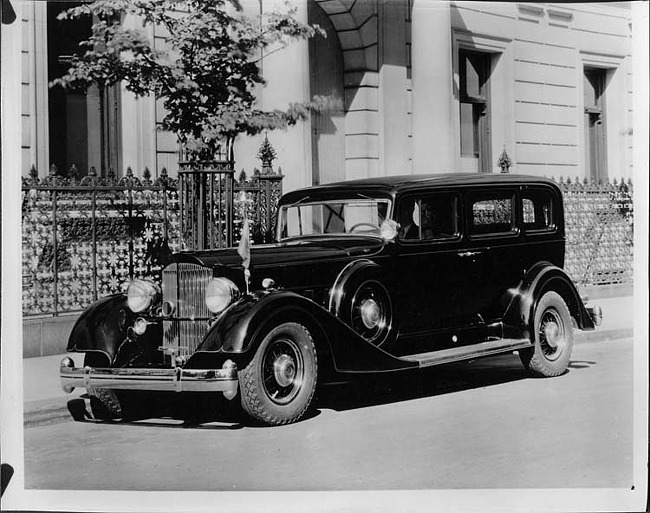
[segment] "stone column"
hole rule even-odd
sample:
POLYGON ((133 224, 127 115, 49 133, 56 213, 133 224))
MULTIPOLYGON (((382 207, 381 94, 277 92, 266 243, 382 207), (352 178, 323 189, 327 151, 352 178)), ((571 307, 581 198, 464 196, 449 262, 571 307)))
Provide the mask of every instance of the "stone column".
MULTIPOLYGON (((262 60, 263 75, 268 84, 258 91, 257 98, 262 108, 266 110, 279 109, 285 110, 290 103, 307 102, 310 98, 309 55, 307 40, 298 40, 290 43, 287 47, 273 53, 268 50, 262 60)), ((284 192, 311 185, 311 124, 309 119, 298 123, 285 131, 277 130, 268 133, 269 140, 277 152, 277 159, 274 163, 275 168, 281 167, 284 175, 283 186, 284 192)), ((253 138, 240 136, 236 142, 235 153, 236 178, 242 167, 251 176, 253 167, 261 168, 261 164, 256 155, 264 135, 253 138)), ((303 23, 307 23, 307 0, 297 0, 290 3, 297 8, 296 19, 303 23)), ((285 9, 285 0, 261 0, 262 11, 267 12, 285 9)), ((252 16, 259 12, 259 5, 257 1, 245 0, 242 4, 246 13, 252 16)))
MULTIPOLYGON (((29 98, 24 98, 20 79, 25 71, 28 75, 29 70, 23 70, 22 62, 21 45, 25 37, 22 9, 26 7, 22 3, 12 2, 17 17, 13 23, 8 25, 2 25, 1 32, 1 53, 2 69, 0 94, 1 92, 2 117, 1 121, 2 169, 6 171, 2 173, 3 184, 8 177, 19 177, 23 174, 28 174, 30 163, 22 163, 21 146, 21 133, 26 128, 22 126, 21 111, 23 102, 29 102, 29 98)), ((10 218, 16 218, 20 216, 4 216, 3 225, 10 218)), ((3 195, 9 190, 3 186, 3 195)))
POLYGON ((30 63, 33 67, 30 74, 34 77, 30 80, 30 86, 33 92, 33 108, 29 110, 32 118, 32 149, 33 160, 39 170, 44 173, 49 167, 49 125, 48 94, 49 90, 48 81, 47 28, 47 2, 33 2, 33 50, 34 54, 33 59, 30 63))
MULTIPOLYGON (((157 133, 155 95, 151 95, 137 98, 134 94, 127 90, 123 82, 120 86, 121 92, 121 101, 122 113, 121 117, 122 143, 121 147, 123 167, 123 173, 129 165, 137 176, 141 176, 147 166, 155 179, 160 169, 157 169, 156 140, 157 133)), ((130 15, 122 22, 125 27, 138 30, 143 30, 139 20, 130 15)), ((152 42, 154 39, 154 30, 148 25, 145 31, 152 42)), ((168 134, 172 148, 176 147, 176 135, 168 134)))
POLYGON ((412 16, 412 61, 414 173, 438 173, 454 171, 453 167, 455 148, 453 129, 452 50, 450 8, 449 3, 429 0, 414 0, 412 16))
POLYGON ((381 35, 379 39, 381 60, 379 75, 379 101, 380 115, 382 123, 380 145, 380 173, 384 175, 407 174, 410 170, 408 159, 408 145, 407 93, 406 72, 407 67, 406 56, 406 12, 407 4, 401 0, 383 0, 379 9, 381 35))

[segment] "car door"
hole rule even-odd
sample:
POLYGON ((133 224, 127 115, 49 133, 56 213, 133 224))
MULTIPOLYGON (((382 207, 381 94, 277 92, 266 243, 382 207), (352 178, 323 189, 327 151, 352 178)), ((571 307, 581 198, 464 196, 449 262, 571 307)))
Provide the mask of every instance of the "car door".
POLYGON ((467 236, 466 244, 460 254, 473 261, 473 275, 465 287, 472 293, 467 296, 466 309, 476 316, 478 321, 488 323, 498 319, 502 311, 499 302, 507 290, 516 286, 521 278, 524 264, 525 248, 518 225, 517 188, 513 187, 493 187, 468 191, 466 204, 467 236))
POLYGON ((395 248, 396 254, 395 274, 398 285, 396 292, 396 310, 400 320, 401 352, 432 349, 422 345, 417 339, 431 340, 431 334, 461 321, 464 297, 463 284, 465 277, 459 266, 459 249, 462 236, 461 202, 459 192, 453 191, 431 191, 398 198, 396 207, 397 219, 401 226, 395 248), (411 209, 410 218, 403 213, 401 221, 399 211, 407 207, 411 209))

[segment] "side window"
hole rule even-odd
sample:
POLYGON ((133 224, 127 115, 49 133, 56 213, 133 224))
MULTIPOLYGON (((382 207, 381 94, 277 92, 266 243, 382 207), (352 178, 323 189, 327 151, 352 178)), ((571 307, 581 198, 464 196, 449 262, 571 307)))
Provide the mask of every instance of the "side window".
POLYGON ((416 197, 407 197, 401 199, 397 206, 396 220, 399 226, 398 231, 398 239, 408 241, 416 241, 420 240, 420 199, 416 197))
POLYGON ((515 232, 514 216, 514 194, 510 193, 492 193, 479 196, 474 198, 471 205, 471 216, 470 235, 474 236, 500 234, 507 234, 515 232))
POLYGON ((452 238, 456 237, 458 233, 458 201, 456 195, 446 194, 439 194, 423 197, 421 201, 421 212, 422 240, 436 240, 452 238))
POLYGON ((527 189, 522 192, 522 203, 523 227, 526 232, 545 231, 552 231, 555 227, 555 223, 553 205, 553 194, 549 189, 527 189))
POLYGON ((448 194, 433 194, 415 197, 408 197, 401 200, 398 206, 396 219, 400 226, 398 233, 398 238, 405 241, 442 240, 456 237, 459 231, 458 208, 459 203, 456 195, 447 193, 448 194))

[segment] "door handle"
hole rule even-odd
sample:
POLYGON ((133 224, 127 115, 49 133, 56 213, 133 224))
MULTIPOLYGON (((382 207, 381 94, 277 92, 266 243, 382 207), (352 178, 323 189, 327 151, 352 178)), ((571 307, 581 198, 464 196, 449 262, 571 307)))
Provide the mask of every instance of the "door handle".
POLYGON ((476 251, 464 251, 458 253, 458 256, 463 257, 468 257, 477 255, 481 253, 482 252, 476 251))

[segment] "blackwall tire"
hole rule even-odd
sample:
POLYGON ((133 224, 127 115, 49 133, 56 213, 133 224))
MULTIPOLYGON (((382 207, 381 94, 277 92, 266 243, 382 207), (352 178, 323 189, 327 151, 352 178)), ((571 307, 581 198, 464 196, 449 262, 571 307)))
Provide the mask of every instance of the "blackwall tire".
POLYGON ((302 325, 290 321, 276 326, 265 336, 251 361, 239 374, 241 404, 245 413, 253 420, 268 425, 281 425, 295 422, 301 418, 309 408, 316 388, 318 368, 316 347, 308 330, 302 325))
POLYGON ((566 370, 570 361, 573 344, 573 330, 570 313, 562 297, 555 292, 551 291, 544 294, 537 305, 531 329, 534 340, 534 347, 520 352, 520 357, 529 374, 534 377, 551 377, 563 374, 566 370))
MULTIPOLYGON (((93 417, 97 420, 111 420, 123 417, 123 405, 121 399, 118 395, 115 390, 96 387, 88 387, 86 390, 90 400, 90 406, 93 417)), ((93 353, 86 353, 84 360, 84 366, 100 366, 105 365, 103 357, 93 353)))
POLYGON ((121 418, 123 417, 123 412, 122 403, 115 390, 102 388, 88 387, 87 389, 87 393, 90 397, 90 405, 93 416, 96 420, 111 420, 121 418))

